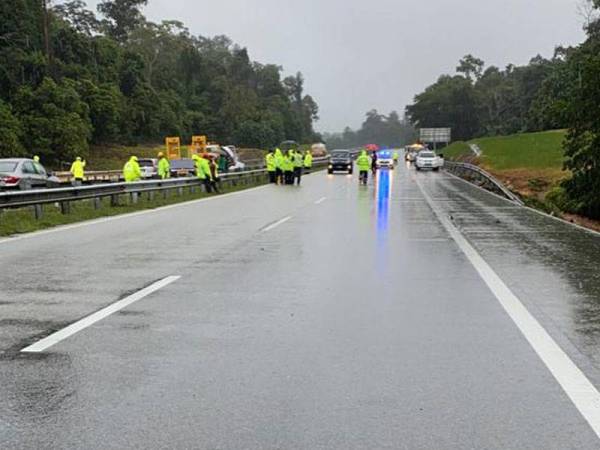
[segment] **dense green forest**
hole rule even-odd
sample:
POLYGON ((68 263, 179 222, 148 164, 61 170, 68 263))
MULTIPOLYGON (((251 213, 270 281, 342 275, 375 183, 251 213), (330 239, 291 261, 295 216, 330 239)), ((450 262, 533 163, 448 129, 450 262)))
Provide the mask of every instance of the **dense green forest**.
POLYGON ((211 140, 243 146, 268 147, 288 138, 307 143, 320 138, 313 130, 313 122, 318 119, 318 106, 311 96, 305 94, 302 73, 282 79, 282 68, 275 65, 264 65, 251 60, 246 49, 235 45, 225 36, 210 38, 192 35, 181 22, 165 21, 159 24, 147 21, 140 10, 148 0, 105 0, 98 5, 97 14, 87 9, 84 1, 76 0, 54 5, 48 0, 1 0, 0 5, 0 156, 9 156, 38 154, 47 162, 70 160, 75 154, 85 156, 90 144, 157 142, 170 135, 180 136, 187 141, 192 134, 206 134, 211 140))
POLYGON ((461 60, 454 75, 443 75, 437 81, 415 97, 413 104, 407 107, 407 116, 415 127, 452 126, 454 140, 467 140, 477 137, 556 129, 568 129, 567 137, 564 143, 565 167, 572 174, 554 194, 554 199, 563 209, 600 219, 600 14, 600 0, 589 0, 589 20, 586 26, 587 38, 580 46, 565 48, 559 46, 551 60, 536 56, 525 66, 510 65, 504 69, 486 67, 483 61, 469 54, 461 60))
POLYGON ((394 111, 387 115, 382 115, 376 110, 372 110, 366 113, 366 118, 359 130, 355 131, 348 127, 341 133, 325 133, 323 136, 329 148, 352 148, 373 143, 390 147, 402 147, 415 139, 415 131, 411 124, 404 119, 401 119, 398 113, 394 111))

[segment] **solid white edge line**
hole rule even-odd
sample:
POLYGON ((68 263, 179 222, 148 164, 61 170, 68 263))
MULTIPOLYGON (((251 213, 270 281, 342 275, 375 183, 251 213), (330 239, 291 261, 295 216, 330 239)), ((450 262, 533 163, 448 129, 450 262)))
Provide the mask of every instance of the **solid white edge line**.
POLYGON ((264 232, 268 232, 292 219, 292 216, 288 216, 284 218, 267 226, 260 231, 264 232))
POLYGON ((152 284, 145 288, 96 312, 62 329, 21 350, 22 353, 40 353, 86 328, 92 325, 155 292, 180 279, 180 276, 169 276, 152 284))
POLYGON ((419 181, 416 182, 428 204, 441 223, 473 266, 534 350, 596 434, 600 439, 600 393, 587 377, 554 340, 517 297, 464 237, 443 214, 425 190, 419 181))
POLYGON ((254 191, 271 187, 268 183, 267 185, 259 186, 225 194, 172 204, 140 211, 112 216, 89 220, 71 224, 59 226, 44 230, 37 231, 29 233, 15 235, 11 237, 7 237, 0 239, 0 245, 19 241, 21 240, 34 238, 40 236, 71 230, 79 228, 101 224, 118 220, 126 219, 149 214, 157 213, 163 211, 202 203, 244 194, 254 191))
POLYGON ((322 198, 316 201, 315 204, 318 205, 326 201, 327 199, 327 197, 322 197, 322 198))

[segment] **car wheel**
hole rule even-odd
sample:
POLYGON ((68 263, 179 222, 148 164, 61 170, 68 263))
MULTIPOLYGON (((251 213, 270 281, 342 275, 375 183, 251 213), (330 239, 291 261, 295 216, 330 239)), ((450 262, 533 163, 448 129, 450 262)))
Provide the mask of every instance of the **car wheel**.
POLYGON ((352 175, 353 174, 353 170, 349 170, 348 173, 350 175, 352 175))
POLYGON ((437 167, 433 170, 437 172, 441 169, 438 167, 437 167))
POLYGON ((419 171, 421 170, 419 166, 415 166, 416 170, 419 171))
POLYGON ((328 170, 328 174, 333 174, 333 170, 328 170))

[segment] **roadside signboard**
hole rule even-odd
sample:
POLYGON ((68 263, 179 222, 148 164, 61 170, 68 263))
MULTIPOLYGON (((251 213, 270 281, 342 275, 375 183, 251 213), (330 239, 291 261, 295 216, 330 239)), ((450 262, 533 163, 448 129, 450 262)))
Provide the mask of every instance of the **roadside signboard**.
POLYGON ((434 144, 441 143, 445 143, 447 144, 451 142, 451 128, 421 128, 420 131, 420 141, 426 143, 430 143, 434 144))

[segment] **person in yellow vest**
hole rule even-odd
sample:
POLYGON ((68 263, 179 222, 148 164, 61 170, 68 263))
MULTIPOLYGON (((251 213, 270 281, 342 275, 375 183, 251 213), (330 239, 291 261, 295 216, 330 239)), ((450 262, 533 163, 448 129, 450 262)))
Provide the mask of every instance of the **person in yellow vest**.
POLYGON ((307 173, 309 173, 312 168, 313 162, 313 157, 311 151, 312 150, 307 150, 305 155, 304 158, 304 168, 307 173))
POLYGON ((296 184, 300 187, 303 170, 304 162, 304 157, 300 151, 296 151, 293 155, 293 179, 296 184))
POLYGON ((209 163, 206 155, 199 156, 201 155, 193 154, 192 158, 195 162, 196 169, 196 173, 197 177, 201 180, 205 187, 207 193, 212 193, 212 185, 211 180, 212 176, 209 163))
POLYGON ((40 162, 40 157, 38 155, 34 155, 33 158, 34 161, 38 163, 40 162))
POLYGON ((265 161, 266 169, 268 173, 270 183, 276 183, 276 165, 274 151, 270 149, 265 157, 265 161))
POLYGON ((169 160, 165 157, 164 153, 160 152, 158 155, 158 165, 157 169, 159 178, 164 180, 165 179, 170 178, 170 165, 169 160))
POLYGON ((275 175, 277 184, 283 184, 284 180, 283 181, 284 171, 283 167, 284 165, 284 157, 281 150, 278 148, 276 148, 274 154, 274 159, 275 163, 276 171, 275 175))
POLYGON ((128 162, 124 165, 123 170, 123 174, 125 181, 129 183, 132 182, 139 181, 141 178, 141 170, 138 162, 138 158, 132 155, 128 162))
POLYGON ((73 186, 82 186, 84 179, 84 170, 86 165, 86 161, 85 161, 80 157, 76 157, 76 160, 71 164, 70 172, 73 178, 72 183, 73 186))

